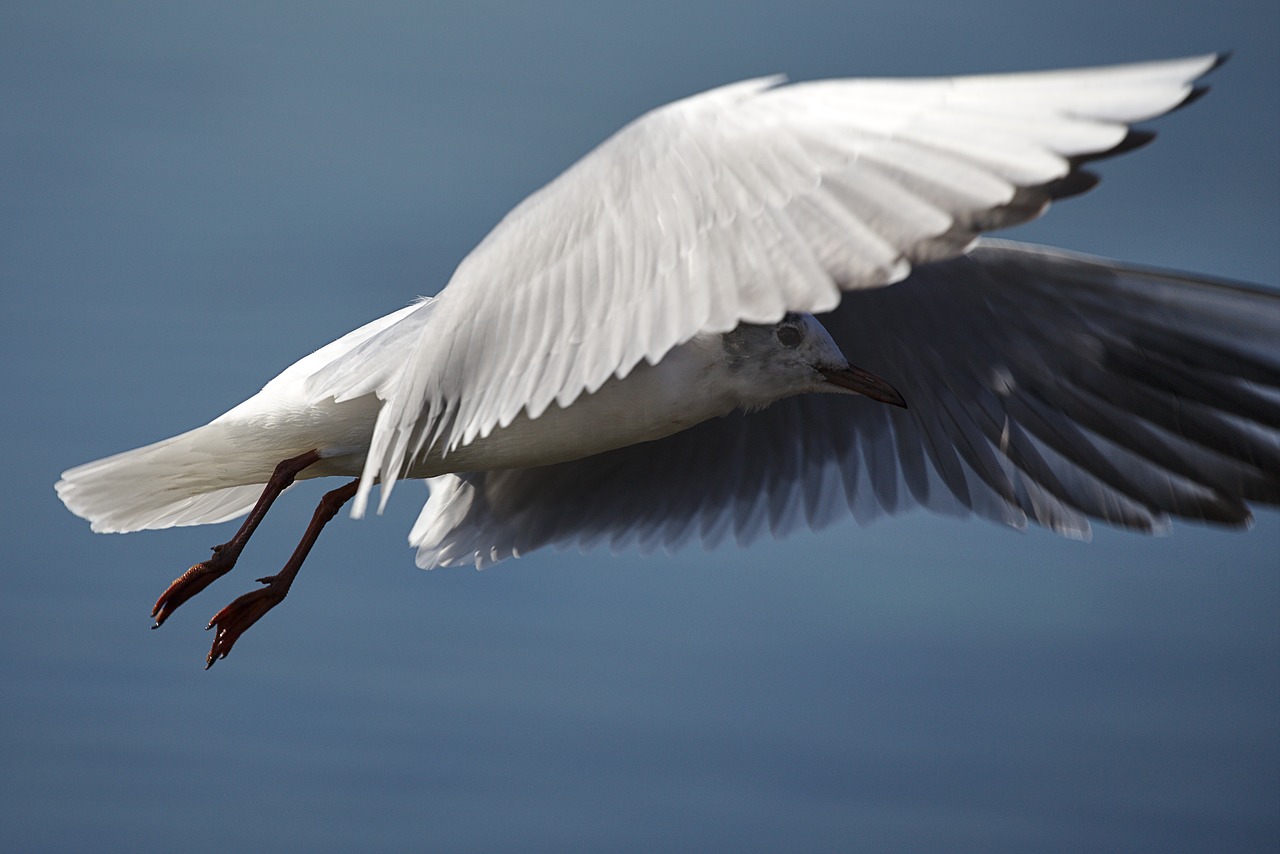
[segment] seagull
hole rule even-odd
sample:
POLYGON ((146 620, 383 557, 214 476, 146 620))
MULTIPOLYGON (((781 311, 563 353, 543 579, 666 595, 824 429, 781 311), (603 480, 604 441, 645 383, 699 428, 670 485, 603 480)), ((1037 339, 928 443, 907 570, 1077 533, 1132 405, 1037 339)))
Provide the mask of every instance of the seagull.
POLYGON ((275 500, 298 479, 335 476, 350 480, 324 495, 296 550, 280 571, 216 613, 206 669, 285 596, 325 524, 349 501, 355 518, 365 515, 376 483, 380 513, 399 479, 425 479, 430 495, 408 538, 419 566, 488 565, 549 545, 667 549, 818 528, 850 515, 861 523, 914 505, 1087 538, 1091 519, 1148 533, 1165 529, 1174 517, 1247 527, 1251 504, 1280 504, 1280 291, 982 237, 982 233, 1023 223, 1098 183, 1086 164, 1143 146, 1154 134, 1131 126, 1184 105, 1206 91, 1197 82, 1226 56, 1205 56, 1086 69, 928 79, 849 79, 791 83, 774 76, 727 85, 657 108, 632 122, 510 212, 461 263, 440 293, 378 318, 296 362, 243 403, 191 432, 67 470, 55 487, 63 503, 100 533, 245 520, 233 536, 171 583, 153 607, 154 628, 233 566, 275 500))

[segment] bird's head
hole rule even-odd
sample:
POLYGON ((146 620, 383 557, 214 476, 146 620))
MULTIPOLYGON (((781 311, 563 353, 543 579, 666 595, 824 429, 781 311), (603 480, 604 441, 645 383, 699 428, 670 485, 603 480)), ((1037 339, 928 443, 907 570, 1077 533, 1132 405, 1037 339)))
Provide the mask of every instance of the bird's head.
POLYGON ((859 394, 881 402, 906 408, 906 401, 888 382, 861 368, 852 366, 821 323, 811 314, 788 313, 778 323, 761 325, 743 323, 721 337, 728 368, 744 409, 760 408, 782 398, 804 393, 826 393, 859 394))

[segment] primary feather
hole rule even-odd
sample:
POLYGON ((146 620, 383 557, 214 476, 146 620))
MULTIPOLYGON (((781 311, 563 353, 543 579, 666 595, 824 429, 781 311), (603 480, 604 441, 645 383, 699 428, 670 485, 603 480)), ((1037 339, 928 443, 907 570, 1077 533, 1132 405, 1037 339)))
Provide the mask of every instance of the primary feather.
POLYGON ((781 401, 760 412, 710 420, 677 435, 554 466, 445 475, 432 480, 430 498, 411 534, 420 566, 474 564, 480 567, 548 545, 677 548, 694 539, 710 546, 729 536, 744 544, 766 532, 779 536, 805 525, 815 529, 852 513, 861 523, 914 506, 961 515, 971 513, 1020 528, 1030 520, 1072 537, 1088 537, 1090 518, 1145 531, 1163 529, 1172 515, 1241 526, 1251 518, 1245 501, 1280 504, 1280 291, 1151 270, 1039 247, 985 239, 963 257, 919 267, 895 287, 849 293, 836 310, 820 318, 850 360, 892 378, 910 405, 898 410, 858 397, 803 395, 781 401))
POLYGON ((439 300, 437 322, 415 342, 378 418, 353 516, 362 515, 373 483, 382 481, 382 505, 408 462, 436 442, 450 451, 511 422, 522 412, 536 419, 549 405, 568 406, 612 377, 624 377, 642 360, 652 364, 697 333, 729 331, 741 322, 771 323, 788 311, 822 312, 837 306, 841 291, 888 284, 908 276, 912 264, 956 255, 981 231, 1033 218, 1057 195, 1079 189, 1078 163, 1124 145, 1131 124, 1166 112, 1188 99, 1195 80, 1220 61, 1210 56, 1085 70, 916 80, 845 80, 783 85, 778 77, 729 85, 656 109, 630 124, 513 210, 459 266, 439 300))

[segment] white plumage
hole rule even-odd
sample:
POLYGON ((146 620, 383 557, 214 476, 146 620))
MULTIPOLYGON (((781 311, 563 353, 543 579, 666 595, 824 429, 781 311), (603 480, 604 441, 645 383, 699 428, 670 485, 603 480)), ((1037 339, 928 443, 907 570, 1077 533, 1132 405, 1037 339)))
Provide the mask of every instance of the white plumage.
POLYGON ((382 478, 384 502, 407 457, 432 440, 454 448, 509 422, 523 409, 535 417, 554 401, 564 407, 613 376, 625 376, 641 359, 653 363, 698 332, 724 332, 743 322, 770 323, 788 310, 822 312, 836 307, 842 290, 887 284, 905 278, 914 262, 954 256, 980 231, 1035 217, 1050 198, 1034 189, 1069 175, 1071 158, 1104 152, 1123 142, 1130 124, 1164 113, 1188 98, 1194 80, 1213 66, 1217 57, 1204 57, 1092 70, 925 80, 846 80, 779 86, 779 77, 728 85, 660 108, 634 121, 513 210, 459 266, 441 297, 436 331, 421 338, 386 396, 353 515, 360 516, 373 481, 382 478))
POLYGON ((919 80, 844 80, 791 84, 769 77, 725 86, 659 108, 631 123, 516 208, 462 261, 441 294, 377 320, 297 362, 250 399, 202 429, 67 471, 56 487, 67 506, 103 532, 218 522, 246 512, 281 460, 306 457, 287 478, 350 475, 354 517, 364 514, 373 484, 382 483, 381 508, 399 477, 431 478, 432 495, 410 536, 420 565, 485 564, 551 543, 636 542, 647 548, 819 526, 849 512, 862 520, 915 503, 1085 537, 1090 517, 1151 531, 1175 515, 1239 524, 1249 520, 1248 502, 1280 501, 1280 298, 1265 289, 1140 270, 1083 256, 975 239, 979 233, 1036 218, 1053 200, 1087 190, 1096 180, 1081 164, 1135 147, 1150 138, 1129 127, 1185 103, 1219 57, 1205 56, 1108 68, 919 80), (839 390, 900 402, 878 374, 903 393, 905 412, 839 390))

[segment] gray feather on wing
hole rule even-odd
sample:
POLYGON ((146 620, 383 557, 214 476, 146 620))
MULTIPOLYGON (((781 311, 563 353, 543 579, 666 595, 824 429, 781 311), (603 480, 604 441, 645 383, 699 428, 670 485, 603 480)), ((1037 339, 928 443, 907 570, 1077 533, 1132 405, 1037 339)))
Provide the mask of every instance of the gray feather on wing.
POLYGON ((852 362, 890 380, 909 401, 907 411, 844 395, 802 395, 750 414, 734 413, 670 437, 555 466, 439 478, 432 486, 455 497, 448 523, 442 525, 435 494, 415 532, 420 564, 487 563, 547 545, 677 548, 695 539, 711 547, 729 536, 744 544, 767 532, 779 537, 803 526, 819 528, 850 514, 863 523, 913 506, 984 517, 1019 528, 1031 520, 1068 536, 1088 537, 1090 518, 1143 531, 1160 530, 1174 516, 1239 526, 1250 521, 1248 502, 1280 504, 1280 292, 1260 287, 1139 269, 1095 258, 999 241, 982 241, 964 257, 921 266, 897 286, 847 293, 838 309, 820 318, 852 362))

